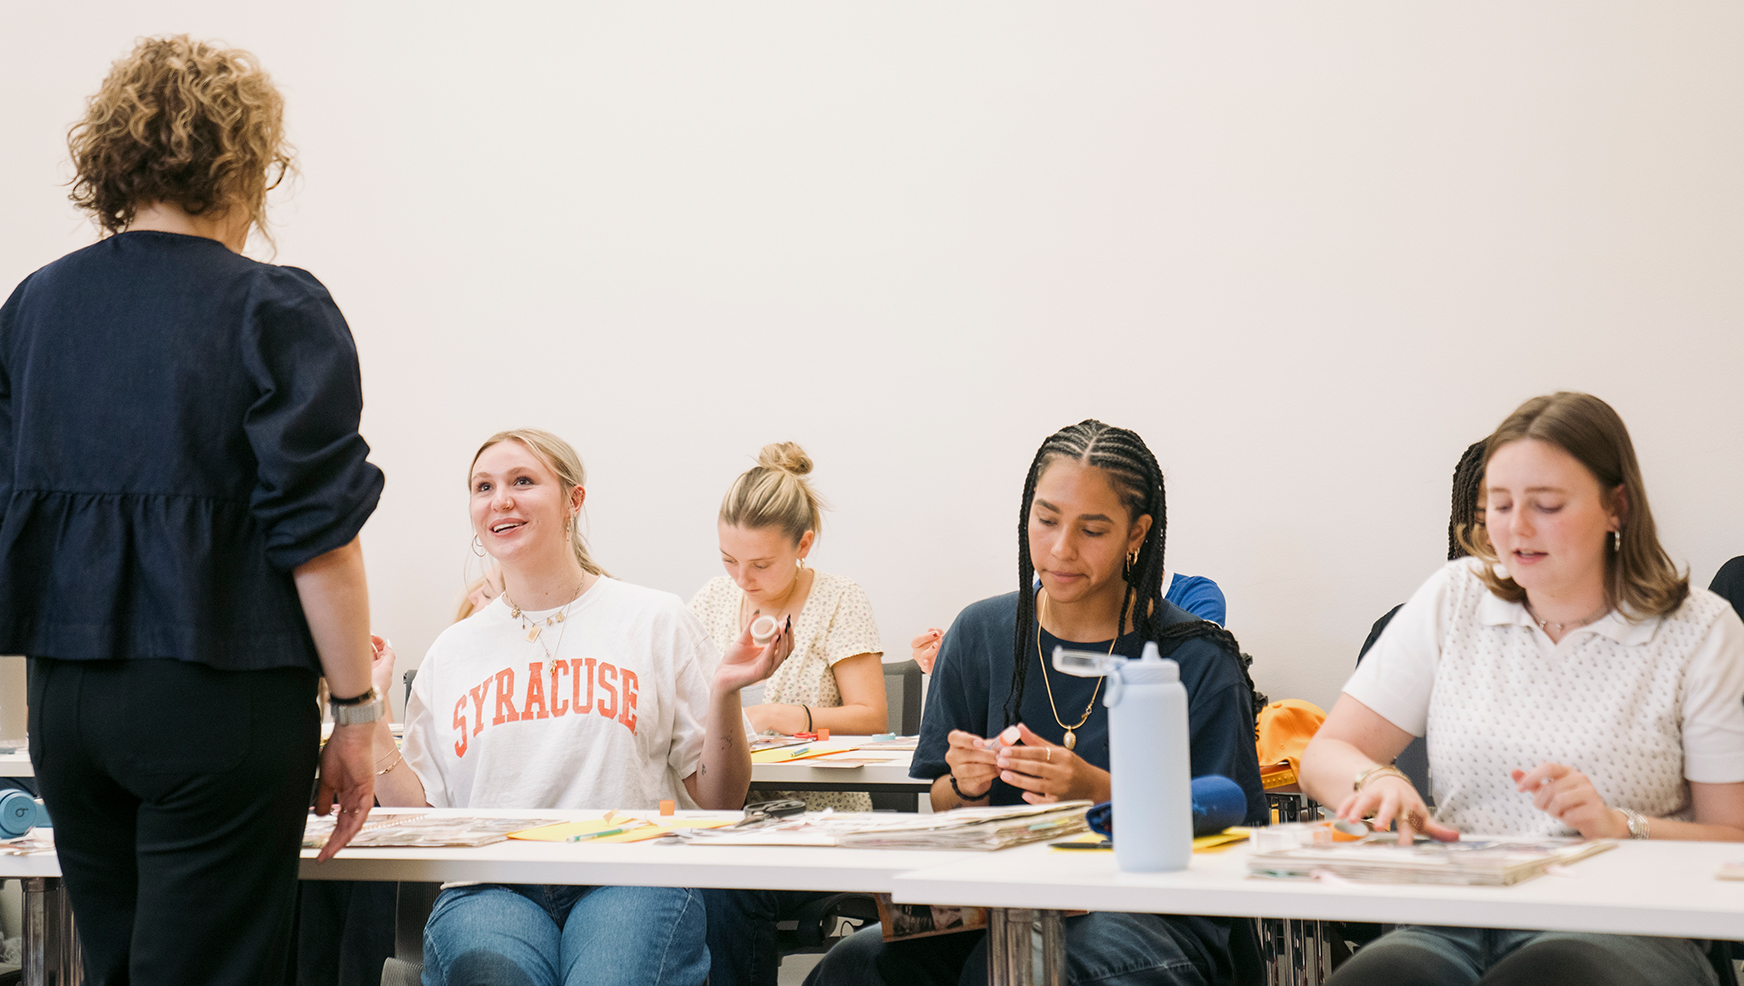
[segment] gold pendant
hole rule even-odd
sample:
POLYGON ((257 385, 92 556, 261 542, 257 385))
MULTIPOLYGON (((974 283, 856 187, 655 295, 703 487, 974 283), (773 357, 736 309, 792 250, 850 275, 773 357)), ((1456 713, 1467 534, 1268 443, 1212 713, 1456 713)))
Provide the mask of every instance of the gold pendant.
POLYGON ((560 623, 564 622, 564 616, 562 612, 558 612, 553 618, 555 622, 560 623))
POLYGON ((1063 745, 1068 751, 1072 751, 1075 747, 1076 738, 1075 733, 1072 729, 1067 729, 1064 734, 1063 745))
POLYGON ((529 631, 526 638, 529 642, 535 641, 540 636, 541 630, 538 626, 534 626, 529 631))

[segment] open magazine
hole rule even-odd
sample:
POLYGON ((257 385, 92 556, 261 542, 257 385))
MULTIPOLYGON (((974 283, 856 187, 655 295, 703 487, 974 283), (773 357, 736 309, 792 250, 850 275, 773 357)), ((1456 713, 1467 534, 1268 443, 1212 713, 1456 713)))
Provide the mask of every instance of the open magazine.
MULTIPOLYGON (((475 847, 507 840, 508 834, 557 821, 548 817, 499 818, 435 816, 417 812, 386 813, 374 812, 347 846, 380 848, 475 847)), ((332 834, 337 818, 335 812, 325 816, 309 815, 302 844, 305 849, 323 847, 332 834)))
POLYGON ((1566 865, 1610 849, 1616 844, 1610 841, 1479 839, 1443 843, 1422 839, 1409 846, 1398 846, 1395 834, 1379 834, 1362 841, 1304 846, 1254 854, 1248 857, 1249 876, 1277 878, 1310 878, 1323 873, 1342 879, 1367 882, 1467 885, 1511 885, 1540 875, 1552 866, 1566 865))
POLYGON ((1087 829, 1084 814, 1092 802, 1074 801, 1037 805, 962 808, 929 815, 902 815, 890 813, 809 812, 751 827, 686 831, 679 834, 696 844, 828 846, 879 848, 993 850, 1067 835, 1087 829))

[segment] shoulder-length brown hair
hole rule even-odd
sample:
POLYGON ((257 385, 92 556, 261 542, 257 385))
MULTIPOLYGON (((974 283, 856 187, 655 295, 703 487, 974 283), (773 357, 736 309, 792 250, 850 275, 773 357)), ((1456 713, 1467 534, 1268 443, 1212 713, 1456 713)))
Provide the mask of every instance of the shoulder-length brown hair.
POLYGON ((265 224, 266 194, 293 169, 293 149, 283 134, 283 98, 251 53, 181 36, 140 39, 131 55, 115 63, 100 89, 88 101, 84 117, 68 131, 68 145, 76 171, 69 198, 107 233, 121 232, 131 224, 139 207, 154 201, 176 204, 194 216, 219 215, 233 207, 245 210, 255 227, 272 242, 265 224))
MULTIPOLYGON (((1612 509, 1621 490, 1617 549, 1607 551, 1606 592, 1608 602, 1632 620, 1667 615, 1677 610, 1690 593, 1687 572, 1679 573, 1658 538, 1632 441, 1620 416, 1605 401, 1584 393, 1562 392, 1530 399, 1514 411, 1487 440, 1484 462, 1486 475, 1489 462, 1504 444, 1531 438, 1554 445, 1573 456, 1598 480, 1602 504, 1612 509)), ((1474 555, 1493 564, 1481 566, 1480 577, 1495 595, 1513 602, 1525 602, 1527 592, 1509 577, 1493 571, 1498 556, 1486 538, 1466 538, 1466 547, 1474 555)))

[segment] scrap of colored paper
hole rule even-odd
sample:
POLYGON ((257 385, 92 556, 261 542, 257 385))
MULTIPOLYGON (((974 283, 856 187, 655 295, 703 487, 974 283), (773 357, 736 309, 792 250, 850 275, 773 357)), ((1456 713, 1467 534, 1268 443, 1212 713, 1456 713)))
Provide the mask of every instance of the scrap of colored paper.
POLYGON ((733 824, 733 819, 682 818, 669 817, 658 823, 608 836, 603 836, 591 841, 603 843, 629 843, 649 840, 673 834, 677 829, 690 828, 719 828, 733 824))
MULTIPOLYGON (((1198 837, 1193 840, 1193 851, 1197 853, 1219 852, 1231 845, 1246 840, 1249 836, 1250 829, 1243 827, 1233 827, 1222 832, 1198 837)), ((1112 846, 1098 846, 1104 836, 1091 832, 1051 842, 1050 846, 1067 851, 1112 851, 1112 846), (1087 850, 1083 846, 1095 847, 1087 850)))
POLYGON ((790 747, 778 748, 760 751, 752 754, 753 763, 776 764, 852 751, 858 747, 847 744, 825 744, 816 742, 796 748, 790 747))

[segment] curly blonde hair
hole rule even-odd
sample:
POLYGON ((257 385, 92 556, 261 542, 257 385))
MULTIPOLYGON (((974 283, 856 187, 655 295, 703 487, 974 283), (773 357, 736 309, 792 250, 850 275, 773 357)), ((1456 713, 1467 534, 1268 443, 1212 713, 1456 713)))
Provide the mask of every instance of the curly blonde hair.
POLYGON ((88 100, 84 118, 70 129, 67 143, 77 172, 69 197, 107 233, 119 233, 131 224, 139 207, 155 201, 175 204, 195 216, 222 216, 232 205, 245 209, 252 224, 271 240, 265 224, 266 193, 292 172, 294 150, 284 137, 282 96, 251 53, 181 36, 140 39, 130 56, 116 62, 99 90, 88 100))

